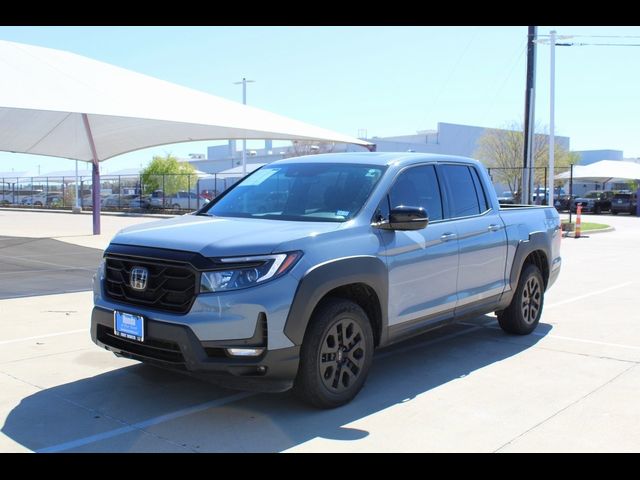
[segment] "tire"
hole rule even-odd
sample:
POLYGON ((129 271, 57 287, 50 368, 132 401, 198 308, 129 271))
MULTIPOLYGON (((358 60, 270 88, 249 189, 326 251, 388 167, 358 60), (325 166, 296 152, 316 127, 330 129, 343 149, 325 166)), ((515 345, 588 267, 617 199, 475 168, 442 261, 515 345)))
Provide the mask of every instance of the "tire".
POLYGON ((594 210, 594 214, 599 215, 601 214, 601 210, 602 211, 600 206, 596 206, 594 210))
POLYGON ((303 400, 318 408, 326 409, 338 407, 351 401, 363 387, 372 362, 374 346, 373 334, 370 321, 362 308, 353 302, 339 298, 328 298, 313 314, 303 340, 300 357, 300 365, 294 385, 294 393, 303 400))
POLYGON ((513 298, 509 306, 504 310, 498 313, 498 321, 502 329, 508 333, 522 335, 527 335, 534 331, 538 324, 542 312, 544 300, 544 281, 539 269, 535 265, 527 264, 521 273, 517 288, 513 298))
POLYGON ((616 210, 611 210, 611 213, 614 215, 618 215, 619 212, 616 210))
POLYGON ((173 204, 172 207, 172 209, 179 209, 181 208, 179 204, 173 204))

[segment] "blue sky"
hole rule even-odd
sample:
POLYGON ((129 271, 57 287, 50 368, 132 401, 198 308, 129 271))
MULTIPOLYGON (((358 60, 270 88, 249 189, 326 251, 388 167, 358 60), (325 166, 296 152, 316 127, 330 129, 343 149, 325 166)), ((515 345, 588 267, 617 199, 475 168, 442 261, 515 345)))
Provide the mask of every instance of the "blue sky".
MULTIPOLYGON (((438 121, 500 128, 523 118, 527 27, 100 27, 0 27, 0 39, 63 49, 240 102, 242 87, 232 84, 244 76, 257 81, 248 86, 248 104, 354 136, 363 128, 369 136, 409 134, 419 130, 436 128, 438 121)), ((620 149, 628 157, 640 157, 636 115, 639 109, 640 47, 577 46, 556 48, 556 134, 570 136, 572 149, 620 149)), ((144 150, 117 157, 103 164, 107 172, 146 164, 154 154, 172 153, 186 157, 188 153, 206 153, 206 145, 217 142, 198 142, 144 150)), ((40 164, 42 172, 73 168, 73 162, 28 155, 0 153, 0 171, 36 171, 40 164)), ((549 122, 549 46, 541 45, 538 50, 536 120, 546 126, 549 122)), ((587 27, 539 26, 539 35, 556 28, 559 34, 640 36, 640 27, 587 27)), ((640 39, 587 38, 577 37, 568 41, 596 43, 640 43, 640 39)))

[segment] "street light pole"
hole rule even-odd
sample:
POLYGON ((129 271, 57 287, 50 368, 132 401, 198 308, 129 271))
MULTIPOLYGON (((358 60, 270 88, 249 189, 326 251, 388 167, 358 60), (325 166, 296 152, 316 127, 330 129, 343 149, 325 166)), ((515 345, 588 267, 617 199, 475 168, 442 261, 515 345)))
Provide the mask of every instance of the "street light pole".
POLYGON ((554 155, 555 151, 554 124, 555 84, 555 55, 556 31, 554 30, 550 32, 550 123, 549 146, 549 178, 548 182, 549 194, 549 205, 554 206, 554 164, 555 160, 554 155))
MULTIPOLYGON (((243 138, 242 157, 242 173, 243 177, 246 176, 246 138, 243 138)), ((234 82, 235 85, 242 84, 243 88, 243 105, 246 105, 246 84, 256 82, 253 80, 248 80, 243 77, 242 81, 234 82)))
POLYGON ((536 70, 536 56, 537 26, 528 26, 528 33, 526 82, 525 97, 524 140, 523 145, 523 169, 522 182, 520 196, 520 202, 524 204, 529 204, 530 202, 533 179, 533 161, 534 157, 532 153, 533 144, 535 116, 535 92, 536 70))

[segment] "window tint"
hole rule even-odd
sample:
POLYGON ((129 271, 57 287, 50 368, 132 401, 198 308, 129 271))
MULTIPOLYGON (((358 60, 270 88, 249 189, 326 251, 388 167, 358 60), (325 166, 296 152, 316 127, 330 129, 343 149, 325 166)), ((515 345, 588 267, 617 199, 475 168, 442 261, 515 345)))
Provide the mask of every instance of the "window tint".
POLYGON ((475 168, 470 168, 471 173, 475 188, 481 212, 485 212, 489 209, 489 205, 487 201, 485 193, 477 171, 475 168))
POLYGON ((450 213, 452 217, 461 217, 465 216, 476 215, 480 213, 480 208, 476 191, 470 170, 466 165, 450 165, 442 165, 442 170, 448 186, 448 197, 450 213))
POLYGON ((430 220, 439 220, 443 218, 441 196, 435 169, 431 164, 424 166, 411 167, 400 175, 389 193, 391 208, 401 205, 407 206, 422 207, 426 210, 430 220))

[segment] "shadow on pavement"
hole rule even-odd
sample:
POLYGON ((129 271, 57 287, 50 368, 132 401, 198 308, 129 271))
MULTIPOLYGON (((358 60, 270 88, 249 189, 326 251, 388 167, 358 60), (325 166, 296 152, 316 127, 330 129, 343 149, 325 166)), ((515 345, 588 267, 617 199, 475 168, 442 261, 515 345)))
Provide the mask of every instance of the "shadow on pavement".
MULTIPOLYGON (((521 337, 508 335, 497 329, 480 327, 494 322, 494 317, 484 316, 472 320, 476 327, 465 324, 451 325, 379 351, 364 388, 351 404, 332 410, 316 410, 300 402, 289 392, 282 394, 252 394, 225 404, 224 399, 237 393, 181 374, 168 372, 143 365, 131 366, 44 390, 25 398, 10 412, 2 429, 4 434, 29 449, 38 450, 89 437, 93 440, 76 442, 68 451, 139 451, 280 452, 318 437, 349 442, 367 437, 369 432, 348 425, 363 418, 415 398, 451 381, 467 376, 484 367, 509 358, 533 346, 551 330, 551 325, 540 324, 535 335, 521 337), (202 409, 197 406, 216 399, 223 399, 220 405, 202 409), (144 425, 134 425, 160 416, 168 416, 144 425)), ((76 363, 88 362, 105 352, 92 351, 84 358, 76 359, 76 363)))
POLYGON ((0 236, 0 300, 19 297, 45 295, 91 290, 92 286, 92 277, 98 266, 102 256, 102 250, 75 245, 50 238, 32 238, 0 236))

